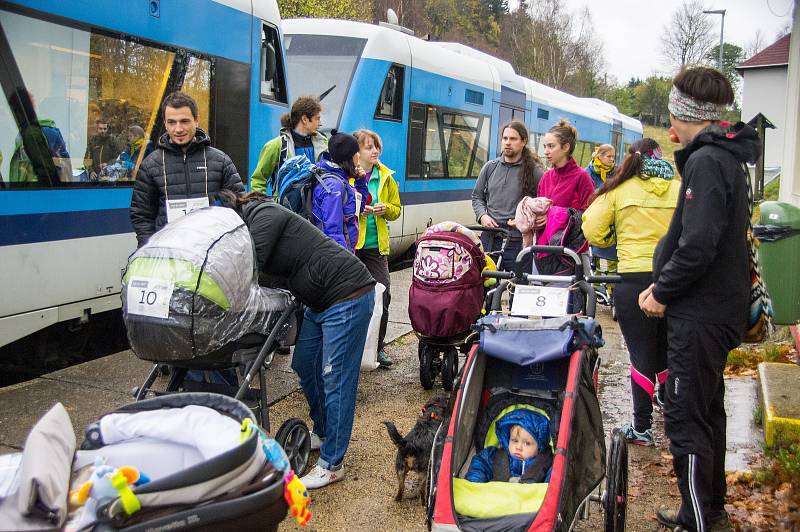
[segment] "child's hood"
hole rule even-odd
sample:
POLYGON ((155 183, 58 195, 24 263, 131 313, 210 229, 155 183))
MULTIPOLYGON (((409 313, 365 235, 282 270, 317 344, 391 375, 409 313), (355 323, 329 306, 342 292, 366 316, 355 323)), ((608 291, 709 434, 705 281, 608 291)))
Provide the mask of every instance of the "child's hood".
POLYGON ((549 422, 547 418, 540 413, 524 408, 519 408, 508 413, 498 420, 495 429, 497 437, 501 447, 507 450, 509 446, 510 434, 511 427, 515 425, 520 425, 529 433, 533 436, 539 449, 544 449, 550 446, 550 437, 549 422))

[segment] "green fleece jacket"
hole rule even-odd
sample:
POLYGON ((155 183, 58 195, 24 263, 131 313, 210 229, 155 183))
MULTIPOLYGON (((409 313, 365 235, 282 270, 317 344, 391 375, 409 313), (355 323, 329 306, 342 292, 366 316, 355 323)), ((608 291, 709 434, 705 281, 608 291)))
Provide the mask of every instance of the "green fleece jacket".
MULTIPOLYGON (((274 182, 274 178, 283 161, 280 156, 281 148, 281 137, 286 138, 287 144, 286 160, 294 156, 294 141, 288 128, 281 128, 279 135, 266 143, 261 150, 256 167, 250 178, 250 190, 266 193, 267 189, 267 183, 274 182)), ((327 150, 328 140, 324 134, 317 132, 312 137, 312 143, 314 147, 315 163, 319 158, 320 154, 327 150)), ((272 194, 278 194, 273 186, 272 194)))

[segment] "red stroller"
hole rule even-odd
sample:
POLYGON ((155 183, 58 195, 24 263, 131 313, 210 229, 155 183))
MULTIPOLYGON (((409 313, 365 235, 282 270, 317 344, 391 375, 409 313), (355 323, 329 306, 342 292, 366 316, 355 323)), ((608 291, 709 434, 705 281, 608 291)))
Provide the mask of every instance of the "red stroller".
MULTIPOLYGON (((599 361, 597 348, 603 345, 601 327, 594 321, 595 298, 591 282, 618 282, 618 277, 588 277, 588 260, 565 248, 550 246, 534 246, 521 251, 517 260, 532 252, 551 253, 571 257, 575 264, 575 276, 553 276, 487 272, 483 275, 504 279, 493 298, 492 311, 500 310, 501 292, 514 286, 519 301, 525 284, 545 281, 549 287, 527 286, 527 290, 545 289, 532 301, 545 304, 553 283, 576 284, 586 297, 586 317, 570 316, 534 320, 493 313, 481 319, 475 327, 480 333, 480 342, 472 348, 450 400, 450 404, 434 441, 428 479, 428 517, 431 530, 446 531, 460 530, 549 531, 570 529, 589 501, 600 502, 605 509, 605 530, 624 531, 627 495, 627 449, 624 437, 617 430, 612 433, 608 465, 601 412, 596 392, 599 361), (549 482, 535 484, 502 482, 472 483, 465 478, 471 457, 490 443, 495 423, 508 412, 522 408, 532 409, 549 419, 554 459, 549 482), (605 491, 598 493, 605 476, 605 491)), ((561 306, 566 311, 566 295, 561 306)))
POLYGON ((487 263, 487 257, 495 253, 500 257, 504 249, 507 231, 501 228, 467 227, 454 222, 443 222, 428 228, 418 240, 413 267, 413 278, 409 293, 409 315, 412 327, 419 339, 420 380, 423 388, 429 389, 433 387, 436 376, 440 373, 443 388, 449 392, 458 373, 459 349, 466 355, 472 338, 470 328, 481 315, 486 295, 481 274, 487 263), (494 231, 505 236, 500 250, 485 252, 475 231, 494 231))

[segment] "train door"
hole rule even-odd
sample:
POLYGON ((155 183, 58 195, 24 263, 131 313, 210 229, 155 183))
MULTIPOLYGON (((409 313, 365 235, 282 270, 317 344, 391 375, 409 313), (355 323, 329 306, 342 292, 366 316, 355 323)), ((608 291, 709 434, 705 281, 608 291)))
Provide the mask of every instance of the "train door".
POLYGON ((500 128, 512 121, 519 121, 525 124, 526 114, 526 110, 519 108, 501 104, 499 117, 498 132, 497 149, 496 156, 501 155, 502 145, 502 132, 499 128, 500 128))
POLYGON ((611 143, 613 147, 614 146, 617 157, 617 162, 620 163, 624 155, 622 148, 622 141, 623 137, 622 122, 617 120, 613 120, 612 133, 612 139, 611 143))

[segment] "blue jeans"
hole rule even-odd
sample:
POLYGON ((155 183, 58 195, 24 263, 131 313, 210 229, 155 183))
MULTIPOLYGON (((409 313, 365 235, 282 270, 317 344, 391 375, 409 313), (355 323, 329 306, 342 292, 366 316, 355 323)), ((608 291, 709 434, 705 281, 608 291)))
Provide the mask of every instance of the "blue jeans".
POLYGON ((375 299, 374 290, 370 290, 362 296, 336 304, 321 313, 307 308, 295 349, 291 367, 299 376, 301 386, 309 405, 314 433, 323 439, 318 465, 330 470, 335 470, 340 468, 350 440, 354 416, 357 389, 363 350, 375 299))

